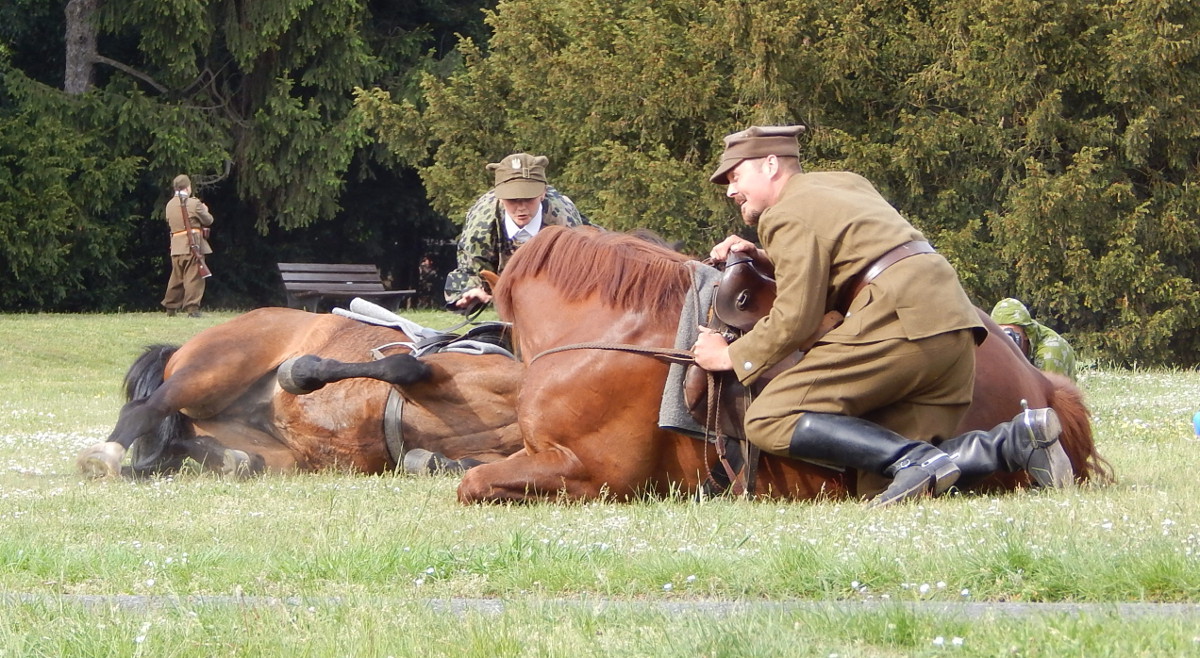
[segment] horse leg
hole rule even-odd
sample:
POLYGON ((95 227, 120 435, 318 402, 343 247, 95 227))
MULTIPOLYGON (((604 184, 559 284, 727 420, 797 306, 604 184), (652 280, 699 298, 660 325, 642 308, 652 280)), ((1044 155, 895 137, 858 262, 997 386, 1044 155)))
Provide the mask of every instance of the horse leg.
MULTIPOLYGON (((81 473, 94 478, 120 475, 120 465, 126 453, 137 439, 159 432, 178 438, 188 434, 187 419, 175 409, 163 406, 162 400, 153 396, 147 399, 130 401, 121 408, 116 426, 105 442, 85 448, 76 459, 81 473)), ((162 461, 163 454, 144 455, 140 461, 144 463, 162 461)), ((138 471, 160 470, 166 464, 160 464, 154 469, 143 465, 138 471)))
POLYGON ((186 444, 186 456, 198 463, 203 470, 225 476, 248 477, 261 474, 266 471, 266 463, 264 458, 256 452, 248 452, 240 449, 227 447, 211 436, 199 435, 186 444))
POLYGON ((345 362, 306 355, 289 359, 279 366, 277 376, 280 386, 286 391, 295 395, 303 395, 320 389, 327 384, 351 378, 363 378, 374 379, 400 386, 409 385, 423 380, 429 376, 430 370, 428 365, 408 354, 396 354, 377 361, 361 362, 345 362))
POLYGON ((524 449, 503 460, 481 465, 467 471, 459 485, 457 495, 461 503, 470 504, 484 502, 526 502, 553 498, 559 500, 586 500, 598 498, 604 493, 603 484, 588 480, 586 469, 570 449, 560 447, 531 454, 524 449))
POLYGON ((176 416, 179 407, 172 408, 161 393, 164 388, 164 370, 167 363, 177 350, 174 346, 156 345, 148 348, 131 366, 125 378, 126 403, 120 411, 116 425, 106 442, 91 446, 83 450, 77 458, 77 464, 82 473, 91 477, 115 476, 120 474, 120 464, 131 445, 139 438, 157 432, 174 434, 186 432, 186 420, 180 415, 176 416), (173 418, 171 423, 163 423, 169 418, 173 418))

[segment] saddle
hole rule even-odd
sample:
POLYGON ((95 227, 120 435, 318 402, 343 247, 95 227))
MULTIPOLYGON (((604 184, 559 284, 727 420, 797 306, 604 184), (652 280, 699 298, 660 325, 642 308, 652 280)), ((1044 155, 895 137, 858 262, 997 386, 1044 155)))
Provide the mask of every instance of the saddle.
MULTIPOLYGON (((749 388, 742 384, 732 371, 708 372, 695 365, 689 366, 684 379, 684 400, 694 420, 722 436, 745 441, 743 419, 750 402, 779 373, 797 364, 808 349, 843 320, 844 316, 839 310, 833 310, 826 314, 818 330, 794 353, 781 360, 757 378, 749 388)), ((723 268, 723 275, 718 283, 713 302, 714 317, 709 327, 720 332, 731 344, 769 312, 775 301, 777 289, 775 280, 766 274, 755 261, 742 253, 730 253, 723 268)))
POLYGON ((512 357, 511 325, 503 322, 485 322, 477 325, 462 334, 447 332, 417 341, 413 349, 414 356, 421 356, 446 351, 454 351, 478 353, 503 353, 512 357))

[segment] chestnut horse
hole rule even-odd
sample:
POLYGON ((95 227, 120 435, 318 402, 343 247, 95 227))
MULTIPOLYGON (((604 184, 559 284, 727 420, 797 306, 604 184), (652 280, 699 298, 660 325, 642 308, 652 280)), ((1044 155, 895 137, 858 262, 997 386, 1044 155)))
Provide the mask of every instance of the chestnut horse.
POLYGON ((177 472, 188 457, 208 470, 241 474, 338 469, 377 474, 395 469, 409 450, 427 451, 471 464, 497 460, 515 452, 521 446, 514 420, 514 398, 524 366, 508 356, 442 352, 417 359, 403 352, 373 362, 389 372, 389 382, 372 379, 345 379, 300 396, 284 391, 275 378, 278 367, 294 356, 314 354, 350 362, 372 362, 371 349, 409 339, 404 333, 388 327, 365 324, 336 315, 281 308, 260 308, 201 332, 180 347, 152 346, 133 364, 125 378, 127 402, 108 441, 82 450, 77 462, 84 473, 95 476, 118 475, 127 449, 131 460, 124 473, 136 475, 177 472), (402 410, 391 429, 394 440, 385 440, 385 409, 393 386, 401 395, 389 404, 402 410))
MULTIPOLYGON (((604 496, 625 499, 646 494, 694 493, 700 490, 719 457, 710 443, 659 428, 657 421, 669 365, 636 349, 611 349, 616 344, 661 348, 673 346, 685 296, 693 284, 687 257, 620 233, 547 227, 517 251, 501 277, 494 299, 501 319, 512 322, 517 350, 527 364, 516 413, 525 447, 511 457, 466 471, 457 493, 461 501, 586 500, 604 496)), ((1044 374, 1026 361, 994 323, 988 323, 990 335, 978 349, 974 399, 960 429, 988 429, 1019 414, 1023 398, 1033 407, 1052 406, 1063 423, 1061 442, 1071 461, 1077 481, 1110 478, 1106 462, 1097 454, 1080 392, 1069 380, 1044 374)), ((799 499, 858 495, 856 477, 813 464, 761 453, 752 494, 799 499)), ((994 476, 989 487, 1010 488, 1029 482, 1025 473, 994 476)))

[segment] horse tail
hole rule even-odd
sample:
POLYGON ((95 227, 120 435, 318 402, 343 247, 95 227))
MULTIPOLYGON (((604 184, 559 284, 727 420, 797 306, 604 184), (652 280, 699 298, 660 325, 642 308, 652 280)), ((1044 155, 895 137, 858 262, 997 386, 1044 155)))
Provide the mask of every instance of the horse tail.
MULTIPOLYGON (((167 415, 160 423, 155 432, 139 438, 129 447, 131 468, 136 473, 161 470, 163 458, 170 448, 194 437, 194 430, 184 415, 177 411, 167 415)), ((179 346, 163 344, 148 345, 127 371, 124 381, 124 390, 126 402, 144 401, 165 383, 164 372, 168 361, 178 350, 179 346)))
POLYGON ((1055 373, 1042 372, 1050 382, 1049 406, 1054 409, 1062 424, 1061 442, 1070 459, 1078 481, 1082 483, 1094 480, 1104 484, 1113 484, 1115 480, 1110 463, 1100 455, 1096 448, 1090 420, 1090 412, 1084 402, 1082 392, 1069 378, 1055 373))

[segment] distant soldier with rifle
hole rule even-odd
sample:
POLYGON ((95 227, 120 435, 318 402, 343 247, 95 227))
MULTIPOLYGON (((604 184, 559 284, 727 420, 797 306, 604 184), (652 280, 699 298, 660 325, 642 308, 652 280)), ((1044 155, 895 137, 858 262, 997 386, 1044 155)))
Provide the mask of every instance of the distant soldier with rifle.
POLYGON ((171 233, 170 253, 171 261, 171 272, 165 295, 161 303, 166 309, 168 316, 174 316, 181 308, 191 317, 201 317, 199 309, 205 290, 205 279, 212 275, 203 257, 213 252, 207 240, 207 233, 214 220, 206 205, 191 195, 191 181, 187 175, 179 175, 173 180, 174 196, 166 203, 165 214, 171 233))

